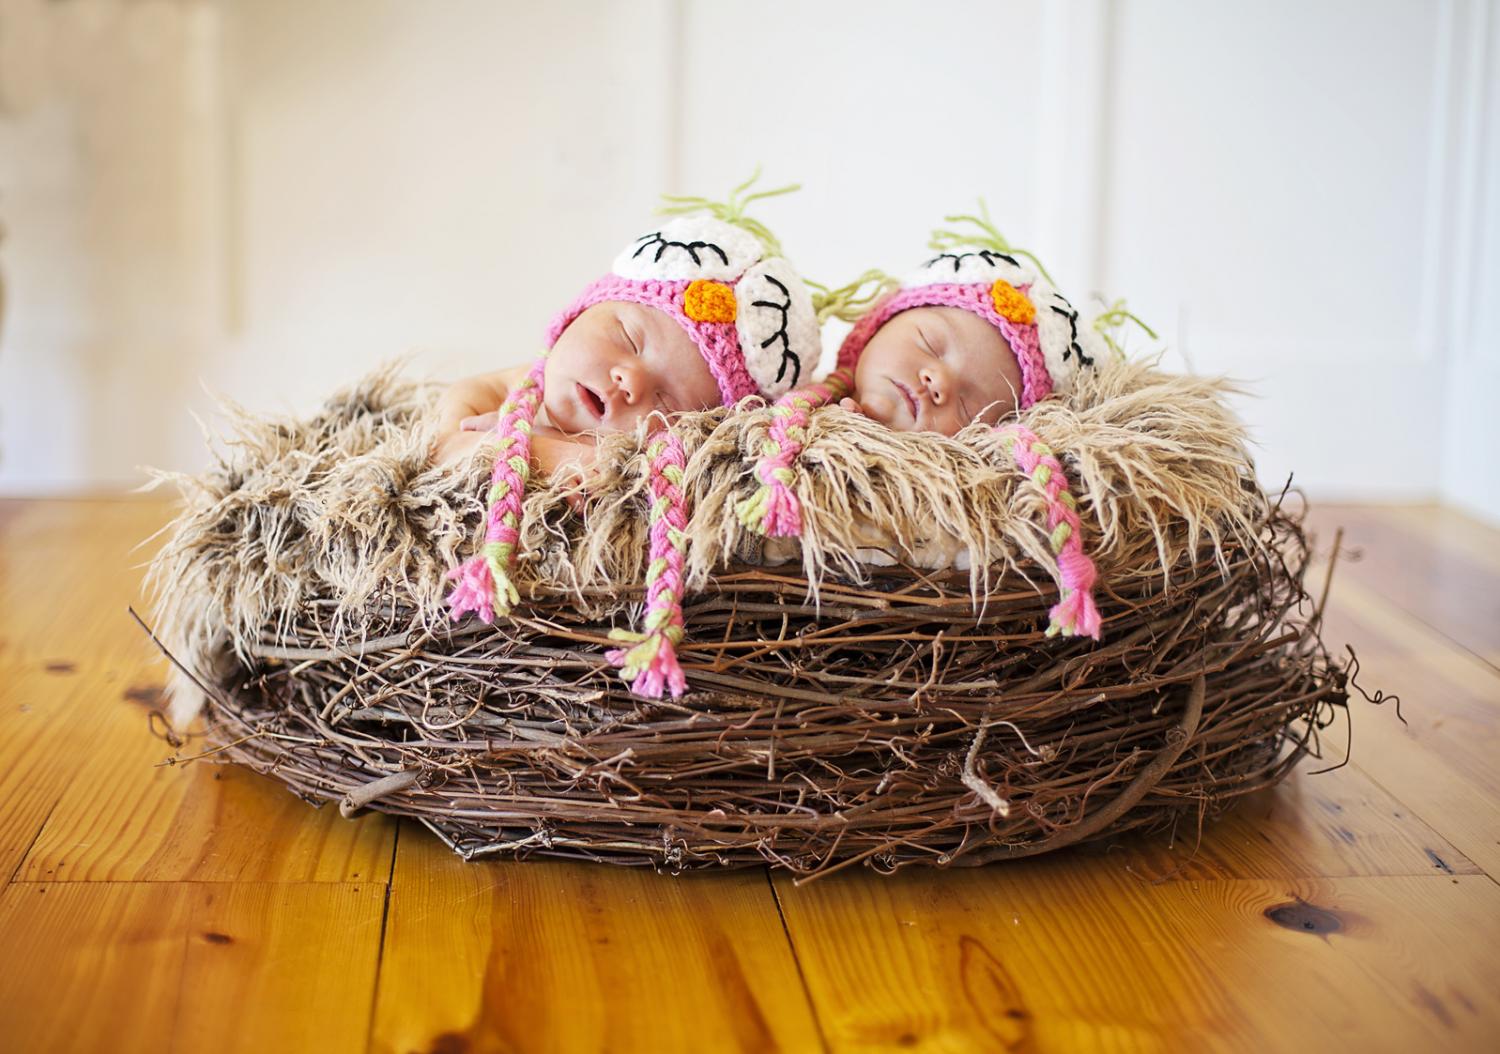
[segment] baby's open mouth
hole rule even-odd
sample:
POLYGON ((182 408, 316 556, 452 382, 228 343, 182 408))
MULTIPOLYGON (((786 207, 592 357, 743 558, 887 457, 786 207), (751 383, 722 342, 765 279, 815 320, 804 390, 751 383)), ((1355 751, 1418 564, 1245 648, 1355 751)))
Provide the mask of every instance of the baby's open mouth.
POLYGON ((578 383, 576 387, 579 400, 590 413, 598 420, 602 420, 605 413, 605 403, 601 395, 586 385, 578 383))
POLYGON ((901 394, 905 402, 915 424, 918 414, 918 402, 914 393, 908 386, 899 381, 892 378, 892 382, 901 394))

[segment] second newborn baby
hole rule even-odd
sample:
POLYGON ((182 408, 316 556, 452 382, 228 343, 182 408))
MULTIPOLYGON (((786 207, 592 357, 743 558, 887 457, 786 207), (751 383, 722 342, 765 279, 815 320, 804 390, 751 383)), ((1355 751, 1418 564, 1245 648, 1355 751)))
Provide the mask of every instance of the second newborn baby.
POLYGON ((1108 348, 1105 338, 1053 286, 1047 274, 1030 255, 1007 244, 985 217, 950 217, 972 223, 978 233, 934 232, 932 246, 939 250, 859 320, 840 348, 838 365, 852 382, 852 390, 841 404, 899 431, 932 431, 952 436, 976 420, 993 425, 1009 414, 1029 407, 1055 391, 1069 388, 1078 371, 1089 368, 1108 348))

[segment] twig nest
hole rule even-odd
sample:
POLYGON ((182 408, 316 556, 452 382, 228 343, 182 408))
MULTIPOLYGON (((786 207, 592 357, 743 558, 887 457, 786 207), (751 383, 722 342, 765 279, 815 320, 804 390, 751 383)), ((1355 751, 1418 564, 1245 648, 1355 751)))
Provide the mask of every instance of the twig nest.
POLYGON ((521 601, 508 622, 452 624, 443 616, 443 575, 475 537, 487 465, 432 469, 425 415, 435 391, 378 372, 304 421, 239 415, 214 470, 180 482, 186 503, 153 567, 160 635, 185 672, 174 679, 173 722, 183 729, 201 710, 211 742, 230 745, 213 756, 261 769, 307 799, 418 818, 461 855, 561 855, 668 868, 769 863, 809 876, 857 863, 888 871, 911 863, 966 864, 1029 854, 1219 808, 1286 775, 1344 699, 1343 679, 1321 644, 1302 589, 1308 550, 1296 517, 1262 497, 1220 383, 1121 364, 1099 368, 1076 391, 1028 409, 1020 422, 1057 454, 1072 481, 1082 539, 1098 568, 1103 641, 1047 635, 1054 548, 1044 498, 981 427, 954 437, 893 433, 831 406, 810 415, 798 482, 803 538, 767 540, 745 529, 732 511, 757 485, 751 470, 771 417, 761 406, 689 416, 678 425, 689 508, 680 664, 690 689, 679 701, 635 698, 603 657, 640 602, 645 578, 643 436, 608 436, 581 515, 570 509, 563 480, 536 487, 526 500, 516 575, 521 601))

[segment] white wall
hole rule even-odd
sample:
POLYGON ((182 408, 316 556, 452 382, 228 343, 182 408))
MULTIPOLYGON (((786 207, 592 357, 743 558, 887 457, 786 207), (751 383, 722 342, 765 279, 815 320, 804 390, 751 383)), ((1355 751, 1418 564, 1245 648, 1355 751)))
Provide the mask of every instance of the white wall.
POLYGON ((805 192, 760 208, 809 277, 836 282, 871 264, 902 270, 920 257, 928 226, 982 194, 1012 239, 1038 249, 1068 291, 1121 294, 1166 336, 1171 364, 1243 377, 1268 483, 1289 472, 1318 495, 1455 500, 1500 521, 1499 435, 1489 403, 1500 390, 1500 194, 1500 23, 1493 0, 1263 3, 1074 0, 1067 3, 683 2, 530 4, 459 0, 430 5, 342 0, 123 4, 122 0, 0 0, 0 217, 11 233, 0 254, 12 301, 0 338, 0 493, 93 487, 130 480, 136 463, 194 465, 199 442, 184 409, 207 407, 199 378, 253 406, 304 407, 374 361, 415 351, 419 368, 446 375, 530 356, 548 316, 632 234, 660 189, 718 193, 764 162, 768 181, 801 180, 805 192))
POLYGON ((1430 454, 1419 444, 1387 441, 1387 422, 1437 420, 1443 404, 1442 384, 1417 381, 1442 374, 1441 350, 1424 333, 1422 294, 1430 122, 1435 113, 1433 63, 1442 33, 1428 4, 1342 2, 1189 5, 1133 1, 1118 8, 1109 108, 1111 136, 1102 258, 1105 285, 1129 291, 1148 318, 1161 319, 1170 344, 1200 371, 1232 373, 1251 382, 1259 397, 1243 406, 1265 448, 1261 469, 1268 481, 1291 473, 1323 490, 1399 497, 1432 487, 1430 454))
POLYGON ((1442 431, 1432 430, 1428 448, 1442 453, 1441 486, 1446 499, 1494 522, 1500 522, 1500 326, 1500 5, 1475 3, 1448 7, 1449 44, 1439 65, 1440 119, 1435 125, 1431 274, 1442 277, 1433 282, 1434 327, 1445 356, 1445 396, 1442 431))
POLYGON ((133 466, 144 460, 185 460, 194 448, 196 429, 184 410, 198 393, 194 379, 223 336, 216 305, 218 168, 217 21, 209 8, 151 3, 128 5, 93 0, 59 5, 30 0, 0 2, 0 222, 8 231, 0 247, 0 275, 9 299, 0 329, 0 492, 32 493, 139 482, 133 466))
POLYGON ((436 4, 370 3, 279 1, 228 6, 225 21, 234 88, 230 100, 234 230, 231 323, 237 342, 222 376, 262 398, 285 393, 300 403, 379 359, 408 351, 422 353, 421 365, 444 373, 519 362, 538 354, 548 316, 606 267, 669 177, 667 3, 498 4, 482 0, 436 4), (288 389, 284 375, 291 369, 300 375, 288 389))

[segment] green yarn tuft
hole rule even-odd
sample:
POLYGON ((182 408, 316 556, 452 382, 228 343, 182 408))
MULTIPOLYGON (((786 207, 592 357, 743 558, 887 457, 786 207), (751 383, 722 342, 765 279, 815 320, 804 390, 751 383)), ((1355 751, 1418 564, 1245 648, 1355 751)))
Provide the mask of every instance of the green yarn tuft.
POLYGON ((879 299, 899 286, 898 280, 878 269, 869 269, 846 285, 832 289, 814 281, 805 281, 813 291, 812 302, 817 320, 821 324, 831 317, 847 322, 855 322, 879 299))
POLYGON ((1040 260, 1032 252, 1010 244, 994 225, 983 198, 978 198, 979 216, 964 214, 945 216, 943 222, 955 224, 967 224, 973 227, 974 231, 934 230, 929 243, 930 248, 942 252, 965 248, 979 248, 1026 258, 1036 266, 1042 277, 1052 284, 1056 284, 1040 260))
POLYGON ((663 195, 663 204, 656 210, 659 215, 673 216, 706 213, 722 221, 737 226, 759 239, 765 247, 768 256, 779 257, 784 255, 780 242, 764 224, 744 214, 744 209, 752 202, 801 190, 801 184, 790 184, 782 187, 746 193, 761 177, 761 167, 757 166, 750 178, 730 191, 727 201, 717 201, 695 196, 663 195))
POLYGON ((1157 333, 1140 318, 1126 309, 1124 299, 1116 299, 1107 310, 1094 318, 1091 324, 1105 341, 1117 358, 1123 361, 1127 357, 1122 344, 1115 335, 1129 323, 1134 323, 1153 340, 1160 339, 1157 333))

